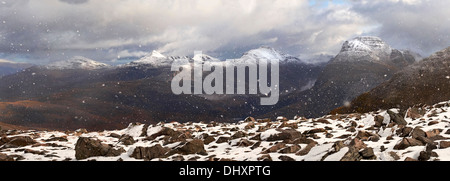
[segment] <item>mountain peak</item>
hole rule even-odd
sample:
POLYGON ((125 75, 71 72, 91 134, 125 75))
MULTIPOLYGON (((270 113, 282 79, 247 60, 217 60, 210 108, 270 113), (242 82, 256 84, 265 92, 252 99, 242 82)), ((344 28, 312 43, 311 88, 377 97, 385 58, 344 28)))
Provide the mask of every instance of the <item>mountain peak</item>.
POLYGON ((48 69, 84 69, 89 70, 100 69, 109 67, 109 65, 99 62, 93 60, 85 57, 80 56, 76 56, 68 60, 56 62, 52 63, 47 66, 48 69))
POLYGON ((332 62, 344 62, 367 61, 372 62, 377 61, 382 61, 389 60, 390 56, 393 51, 393 49, 385 42, 380 38, 372 36, 360 36, 347 41, 343 43, 342 48, 339 54, 335 58, 332 62))
POLYGON ((173 57, 167 57, 159 52, 155 50, 154 49, 151 53, 139 59, 140 60, 133 61, 127 64, 126 64, 122 66, 129 67, 142 66, 142 65, 154 67, 165 67, 170 66, 174 59, 177 59, 173 57))
POLYGON ((192 59, 197 62, 203 62, 207 61, 212 62, 219 62, 220 60, 218 59, 205 54, 195 54, 192 59))
POLYGON ((370 51, 376 51, 389 52, 391 51, 391 47, 380 38, 379 37, 369 36, 361 36, 347 41, 343 44, 341 52, 350 51, 361 51, 365 52, 370 51))
POLYGON ((150 55, 149 54, 150 57, 159 58, 166 58, 166 56, 165 56, 159 52, 155 50, 154 49, 150 55))
POLYGON ((256 59, 262 59, 273 60, 277 59, 281 61, 287 58, 286 57, 286 56, 275 49, 267 46, 262 46, 258 48, 251 50, 247 52, 243 55, 243 59, 245 57, 256 59))

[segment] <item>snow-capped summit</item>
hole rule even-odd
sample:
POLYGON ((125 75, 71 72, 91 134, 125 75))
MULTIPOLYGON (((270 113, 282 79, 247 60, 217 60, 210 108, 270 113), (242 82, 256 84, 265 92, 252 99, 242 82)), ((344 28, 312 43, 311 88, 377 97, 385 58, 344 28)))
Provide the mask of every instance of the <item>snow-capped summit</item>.
POLYGON ((195 54, 192 59, 193 59, 194 62, 220 62, 220 60, 218 59, 205 54, 195 54))
POLYGON ((110 67, 111 66, 100 62, 99 62, 89 59, 85 57, 80 56, 76 56, 68 60, 56 62, 50 64, 46 66, 46 68, 51 69, 81 69, 90 70, 101 69, 110 67))
POLYGON ((391 54, 393 50, 390 46, 381 39, 377 37, 369 36, 361 36, 347 41, 344 43, 340 52, 336 57, 334 61, 360 61, 364 60, 369 61, 378 61, 387 60, 391 54))
POLYGON ((260 59, 273 60, 277 60, 281 61, 286 59, 286 55, 283 54, 273 48, 265 46, 262 46, 262 47, 255 49, 249 51, 245 53, 242 57, 242 59, 254 59, 258 60, 260 59))
POLYGON ((138 60, 130 62, 130 63, 124 65, 122 66, 128 67, 132 67, 144 65, 146 66, 150 66, 158 68, 159 67, 170 66, 172 63, 174 59, 173 57, 167 57, 159 52, 155 50, 154 49, 151 53, 145 56, 138 60))
POLYGON ((165 58, 167 57, 163 55, 159 52, 155 50, 154 49, 150 55, 149 54, 150 57, 159 58, 165 58))
POLYGON ((386 43, 378 37, 368 36, 360 36, 362 37, 357 37, 351 40, 345 42, 342 47, 342 52, 347 51, 357 51, 355 52, 362 51, 366 52, 371 51, 376 51, 389 52, 391 51, 391 47, 386 43))
POLYGON ((154 50, 149 54, 138 60, 132 62, 132 63, 143 64, 156 64, 160 62, 165 62, 162 60, 167 59, 167 57, 158 52, 154 50))
POLYGON ((277 50, 273 48, 266 46, 262 46, 256 49, 253 49, 245 53, 244 53, 242 57, 238 59, 231 60, 232 63, 259 63, 260 60, 266 60, 270 62, 277 59, 280 64, 289 63, 304 63, 299 58, 285 54, 284 54, 277 50))

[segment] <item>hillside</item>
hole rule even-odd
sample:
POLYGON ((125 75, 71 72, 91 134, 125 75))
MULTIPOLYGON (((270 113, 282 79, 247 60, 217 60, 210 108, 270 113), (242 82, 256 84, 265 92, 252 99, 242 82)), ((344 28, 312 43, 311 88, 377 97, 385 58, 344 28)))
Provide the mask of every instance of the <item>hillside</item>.
POLYGON ((349 107, 343 107, 333 111, 334 112, 342 113, 347 112, 365 112, 388 108, 389 107, 397 107, 404 110, 407 108, 417 104, 426 104, 431 105, 438 102, 446 100, 450 98, 450 92, 448 88, 450 87, 450 47, 449 47, 432 55, 420 62, 418 62, 394 75, 390 80, 380 85, 366 93, 362 94, 352 101, 349 107))

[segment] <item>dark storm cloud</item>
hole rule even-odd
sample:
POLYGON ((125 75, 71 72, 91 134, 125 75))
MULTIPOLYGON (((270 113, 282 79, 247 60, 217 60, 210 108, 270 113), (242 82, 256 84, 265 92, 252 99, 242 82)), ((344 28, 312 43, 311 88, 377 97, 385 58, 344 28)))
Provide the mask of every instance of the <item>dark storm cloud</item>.
POLYGON ((105 62, 138 57, 154 49, 169 55, 190 55, 196 50, 201 50, 206 53, 223 58, 233 58, 238 57, 247 50, 264 45, 268 45, 292 55, 325 53, 336 54, 344 41, 359 35, 378 35, 396 47, 417 50, 424 55, 445 47, 449 44, 448 32, 450 31, 449 14, 445 8, 449 6, 448 1, 431 0, 424 3, 420 0, 352 1, 329 1, 315 5, 309 1, 261 0, 175 0, 171 1, 161 0, 129 0, 125 1, 99 0, 94 1, 82 0, 42 0, 38 1, 20 0, 0 0, 0 58, 18 58, 40 63, 65 59, 78 55, 105 62))

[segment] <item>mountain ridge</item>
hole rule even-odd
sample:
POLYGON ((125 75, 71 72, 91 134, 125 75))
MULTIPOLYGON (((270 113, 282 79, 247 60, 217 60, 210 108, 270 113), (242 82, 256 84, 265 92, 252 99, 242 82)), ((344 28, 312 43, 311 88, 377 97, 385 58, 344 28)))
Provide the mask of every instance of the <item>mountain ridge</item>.
POLYGON ((344 112, 364 112, 387 107, 397 107, 405 109, 407 107, 417 104, 432 104, 441 101, 450 97, 450 93, 446 88, 450 87, 450 47, 437 52, 419 62, 415 63, 394 75, 390 80, 361 95, 354 99, 349 107, 342 107, 333 111, 333 113, 344 112))
POLYGON ((367 91, 388 80, 398 71, 408 66, 416 61, 413 56, 405 56, 395 49, 393 49, 379 38, 373 37, 357 37, 343 43, 341 51, 327 64, 318 77, 314 85, 311 89, 284 97, 279 100, 286 100, 280 106, 270 113, 265 115, 277 116, 278 115, 293 116, 318 117, 326 114, 336 108, 347 104, 357 96, 367 91))
POLYGON ((89 70, 102 69, 111 67, 111 66, 104 63, 98 62, 88 58, 80 56, 76 56, 67 60, 55 62, 43 67, 50 69, 62 69, 60 70, 69 69, 84 69, 89 70))

